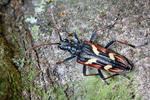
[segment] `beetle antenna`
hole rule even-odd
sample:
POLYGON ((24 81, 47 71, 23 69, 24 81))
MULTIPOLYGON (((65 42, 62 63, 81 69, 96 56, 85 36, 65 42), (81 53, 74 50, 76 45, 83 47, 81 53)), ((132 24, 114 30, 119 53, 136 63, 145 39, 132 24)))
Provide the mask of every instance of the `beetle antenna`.
POLYGON ((57 25, 53 14, 53 10, 52 8, 50 12, 51 14, 52 22, 53 22, 55 29, 58 35, 59 35, 60 41, 63 41, 61 36, 57 25))
POLYGON ((60 39, 60 41, 63 41, 59 31, 57 30, 56 30, 60 39))
POLYGON ((28 50, 31 50, 35 48, 41 47, 41 46, 54 45, 59 45, 61 43, 46 43, 48 44, 43 44, 37 45, 33 47, 32 47, 28 50))

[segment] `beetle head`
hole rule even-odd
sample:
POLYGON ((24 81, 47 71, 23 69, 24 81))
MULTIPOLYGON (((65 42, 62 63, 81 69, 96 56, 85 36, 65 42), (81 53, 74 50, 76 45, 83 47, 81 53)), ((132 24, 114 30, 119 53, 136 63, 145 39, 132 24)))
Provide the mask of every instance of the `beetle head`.
POLYGON ((71 46, 71 44, 69 40, 67 39, 65 39, 60 42, 58 47, 63 50, 69 50, 71 46))

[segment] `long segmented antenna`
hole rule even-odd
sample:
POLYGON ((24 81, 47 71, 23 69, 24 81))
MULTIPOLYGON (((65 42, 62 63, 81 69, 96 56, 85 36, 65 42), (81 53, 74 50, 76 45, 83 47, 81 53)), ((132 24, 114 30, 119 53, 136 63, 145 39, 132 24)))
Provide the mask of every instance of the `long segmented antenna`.
POLYGON ((102 28, 97 29, 96 31, 103 31, 107 29, 111 29, 113 26, 114 28, 114 26, 117 22, 118 18, 119 20, 120 13, 119 15, 118 13, 117 18, 115 18, 114 23, 111 25, 106 26, 102 28))
POLYGON ((48 44, 43 44, 37 45, 33 47, 32 47, 28 50, 31 50, 35 48, 41 47, 41 46, 54 45, 59 45, 59 43, 46 43, 48 44))
POLYGON ((60 41, 63 41, 58 28, 53 14, 53 10, 52 8, 50 12, 51 14, 53 23, 57 33, 60 39, 60 41))

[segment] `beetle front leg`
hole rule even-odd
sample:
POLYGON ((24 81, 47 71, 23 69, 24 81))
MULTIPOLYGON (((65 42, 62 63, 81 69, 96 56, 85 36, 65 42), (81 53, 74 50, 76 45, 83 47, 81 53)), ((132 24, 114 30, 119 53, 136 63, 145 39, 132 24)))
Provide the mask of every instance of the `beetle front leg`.
POLYGON ((74 58, 75 57, 77 56, 72 56, 70 57, 69 57, 65 59, 62 61, 55 62, 57 63, 55 64, 60 64, 64 62, 68 61, 74 58))
POLYGON ((79 39, 76 33, 74 31, 74 36, 78 43, 80 43, 79 39))

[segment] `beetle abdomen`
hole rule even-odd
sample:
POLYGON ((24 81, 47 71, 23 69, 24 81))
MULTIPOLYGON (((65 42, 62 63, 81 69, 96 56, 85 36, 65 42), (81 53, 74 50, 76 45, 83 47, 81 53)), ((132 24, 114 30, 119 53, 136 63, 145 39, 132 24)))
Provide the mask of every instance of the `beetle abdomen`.
POLYGON ((89 66, 98 68, 104 70, 113 72, 117 73, 121 73, 127 71, 131 69, 127 61, 126 62, 126 58, 117 54, 110 50, 108 50, 102 47, 98 46, 97 46, 94 44, 87 41, 86 40, 82 46, 82 50, 80 51, 82 51, 78 57, 77 59, 79 64, 80 63, 88 66, 89 66))

